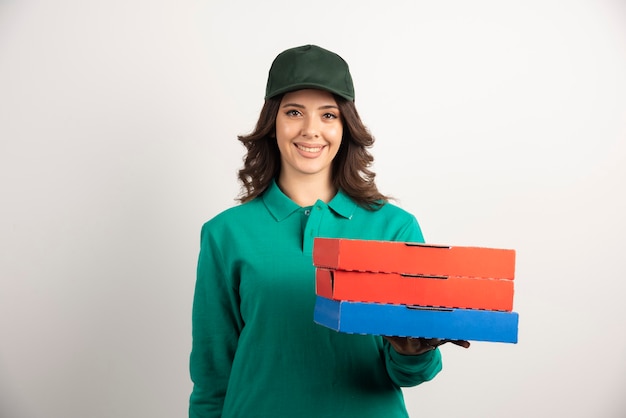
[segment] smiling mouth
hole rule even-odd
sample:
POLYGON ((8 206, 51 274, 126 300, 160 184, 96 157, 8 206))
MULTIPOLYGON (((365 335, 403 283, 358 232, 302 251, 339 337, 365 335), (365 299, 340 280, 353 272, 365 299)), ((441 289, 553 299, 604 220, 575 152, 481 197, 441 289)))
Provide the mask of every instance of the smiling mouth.
POLYGON ((302 145, 296 144, 295 144, 297 148, 303 151, 311 153, 316 153, 322 150, 323 146, 311 147, 307 147, 302 145))

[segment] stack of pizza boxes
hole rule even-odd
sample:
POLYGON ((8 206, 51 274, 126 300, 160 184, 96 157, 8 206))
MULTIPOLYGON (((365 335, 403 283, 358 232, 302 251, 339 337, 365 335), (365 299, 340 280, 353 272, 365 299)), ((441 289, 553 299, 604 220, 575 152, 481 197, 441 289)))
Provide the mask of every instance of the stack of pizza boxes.
POLYGON ((316 298, 314 322, 340 332, 348 333, 513 343, 517 343, 518 325, 518 314, 513 311, 515 250, 474 247, 446 246, 399 242, 326 238, 316 238, 314 245, 313 262, 316 269, 316 298))

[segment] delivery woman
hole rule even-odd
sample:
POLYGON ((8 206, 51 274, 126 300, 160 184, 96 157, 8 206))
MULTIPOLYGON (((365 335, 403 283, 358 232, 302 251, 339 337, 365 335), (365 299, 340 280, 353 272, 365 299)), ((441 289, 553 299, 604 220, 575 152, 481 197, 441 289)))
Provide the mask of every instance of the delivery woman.
POLYGON ((324 417, 408 417, 400 387, 413 386, 432 379, 441 369, 441 354, 436 341, 338 333, 314 323, 315 284, 312 251, 315 236, 423 242, 421 230, 414 216, 392 204, 377 189, 370 166, 373 160, 368 150, 374 140, 362 122, 355 107, 353 82, 347 63, 336 54, 312 44, 286 50, 276 57, 269 71, 264 105, 253 133, 238 138, 247 148, 244 166, 239 173, 242 189, 240 204, 219 214, 203 226, 193 309, 193 339, 190 366, 193 389, 190 399, 189 417, 225 417, 317 418, 324 417))

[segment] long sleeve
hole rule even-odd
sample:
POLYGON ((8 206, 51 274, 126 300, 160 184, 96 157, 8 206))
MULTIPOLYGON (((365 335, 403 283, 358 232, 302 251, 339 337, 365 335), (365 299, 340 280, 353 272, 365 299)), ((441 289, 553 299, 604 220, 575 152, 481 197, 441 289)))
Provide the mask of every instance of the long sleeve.
MULTIPOLYGON (((439 348, 420 355, 412 356, 403 355, 395 351, 395 350, 388 341, 384 340, 383 345, 385 363, 388 374, 391 380, 397 385, 403 387, 415 386, 432 379, 442 370, 442 360, 439 348)), ((395 238, 398 241, 423 243, 424 239, 420 226, 415 218, 411 216, 411 221, 401 230, 395 238)))
POLYGON ((381 337, 347 335, 330 330, 315 323, 313 319, 315 300, 315 272, 311 251, 316 236, 422 242, 422 237, 416 218, 390 203, 375 211, 360 207, 341 191, 327 204, 319 200, 313 207, 300 207, 290 200, 274 183, 263 195, 249 202, 225 210, 203 226, 193 307, 192 347, 190 368, 193 385, 189 409, 189 418, 288 417, 311 418, 343 416, 407 418, 401 386, 414 385, 434 375, 433 354, 408 358, 389 351, 381 337))
POLYGON ((401 387, 406 387, 415 386, 432 379, 442 370, 442 361, 441 354, 439 349, 432 350, 420 355, 412 356, 404 355, 397 353, 385 339, 384 343, 385 359, 387 371, 392 381, 397 385, 401 387))
POLYGON ((190 374, 194 385, 190 399, 189 418, 205 418, 221 416, 232 363, 237 346, 242 323, 238 305, 238 295, 233 285, 232 274, 225 265, 220 250, 219 240, 210 228, 210 224, 205 224, 202 229, 200 253, 199 257, 192 315, 192 349, 190 359, 190 374))

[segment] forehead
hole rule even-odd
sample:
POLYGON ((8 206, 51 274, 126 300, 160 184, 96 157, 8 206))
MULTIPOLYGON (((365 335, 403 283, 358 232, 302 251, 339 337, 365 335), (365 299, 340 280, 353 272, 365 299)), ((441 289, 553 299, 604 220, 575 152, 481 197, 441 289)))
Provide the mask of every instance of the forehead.
POLYGON ((318 104, 322 103, 325 105, 337 105, 336 101, 333 95, 329 92, 324 90, 312 89, 303 89, 286 93, 283 97, 281 101, 281 105, 288 103, 314 103, 318 104))

